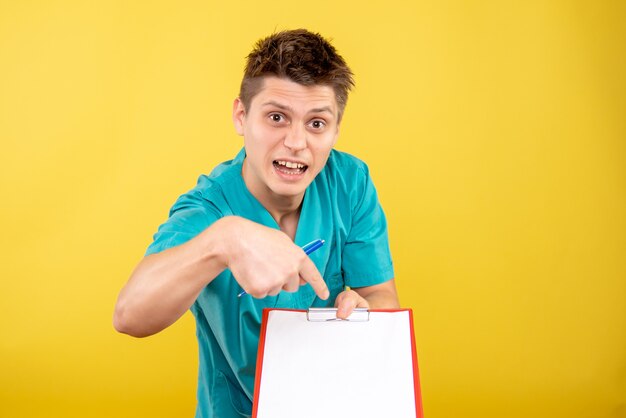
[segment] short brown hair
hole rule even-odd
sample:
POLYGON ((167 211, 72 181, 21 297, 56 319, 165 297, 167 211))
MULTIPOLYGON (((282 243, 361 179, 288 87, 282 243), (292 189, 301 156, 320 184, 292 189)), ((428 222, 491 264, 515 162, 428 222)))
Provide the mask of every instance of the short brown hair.
POLYGON ((239 97, 247 110, 253 97, 259 92, 263 85, 264 76, 274 76, 288 79, 299 84, 307 86, 318 85, 327 85, 333 88, 341 116, 347 102, 348 93, 354 85, 353 74, 342 57, 338 54, 333 46, 319 34, 310 32, 304 29, 282 31, 271 35, 258 41, 248 57, 240 90, 239 97))

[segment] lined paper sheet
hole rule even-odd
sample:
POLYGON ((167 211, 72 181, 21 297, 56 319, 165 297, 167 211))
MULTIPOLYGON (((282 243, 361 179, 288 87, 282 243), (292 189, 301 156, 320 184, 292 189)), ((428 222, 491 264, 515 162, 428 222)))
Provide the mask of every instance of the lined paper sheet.
POLYGON ((388 312, 371 312, 369 322, 350 322, 346 321, 312 322, 307 321, 306 312, 271 310, 268 317, 259 389, 257 418, 299 418, 342 417, 377 418, 385 417, 404 418, 413 418, 417 417, 416 406, 410 317, 408 311, 388 312))

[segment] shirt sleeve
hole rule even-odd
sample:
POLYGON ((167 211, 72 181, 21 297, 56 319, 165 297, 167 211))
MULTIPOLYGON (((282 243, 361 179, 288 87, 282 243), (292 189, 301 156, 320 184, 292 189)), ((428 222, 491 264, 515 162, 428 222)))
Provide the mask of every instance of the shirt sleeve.
POLYGON ((346 285, 353 287, 359 287, 370 286, 382 283, 394 278, 393 266, 389 246, 387 224, 385 215, 378 199, 376 190, 369 175, 368 169, 366 165, 364 168, 359 168, 360 174, 357 184, 356 191, 361 194, 357 199, 355 208, 353 212, 351 227, 342 253, 342 267, 346 285))
POLYGON ((170 211, 170 215, 167 221, 160 226, 154 235, 153 241, 147 250, 145 255, 153 254, 182 244, 190 240, 198 235, 222 216, 215 206, 200 195, 191 192, 180 196, 170 211))

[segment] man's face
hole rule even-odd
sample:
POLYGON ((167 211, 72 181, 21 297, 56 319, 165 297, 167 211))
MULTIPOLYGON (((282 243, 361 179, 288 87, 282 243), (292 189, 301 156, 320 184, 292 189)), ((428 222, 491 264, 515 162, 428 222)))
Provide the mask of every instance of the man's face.
POLYGON ((252 194, 264 205, 281 202, 286 198, 299 204, 307 187, 324 167, 331 150, 337 139, 339 126, 338 107, 333 88, 326 85, 304 86, 288 80, 274 77, 266 77, 262 88, 252 99, 248 109, 244 109, 243 104, 239 99, 234 100, 233 119, 238 134, 243 135, 246 152, 242 173, 245 183, 252 194))

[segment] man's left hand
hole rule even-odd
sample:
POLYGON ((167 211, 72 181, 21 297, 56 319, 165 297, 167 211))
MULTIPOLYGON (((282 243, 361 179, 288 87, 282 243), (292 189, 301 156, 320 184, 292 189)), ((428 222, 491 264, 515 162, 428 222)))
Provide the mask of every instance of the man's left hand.
POLYGON ((345 290, 338 295, 335 301, 335 307, 338 308, 337 317, 341 319, 346 319, 352 312, 356 308, 370 308, 369 304, 366 299, 359 295, 356 291, 352 290, 345 290))

